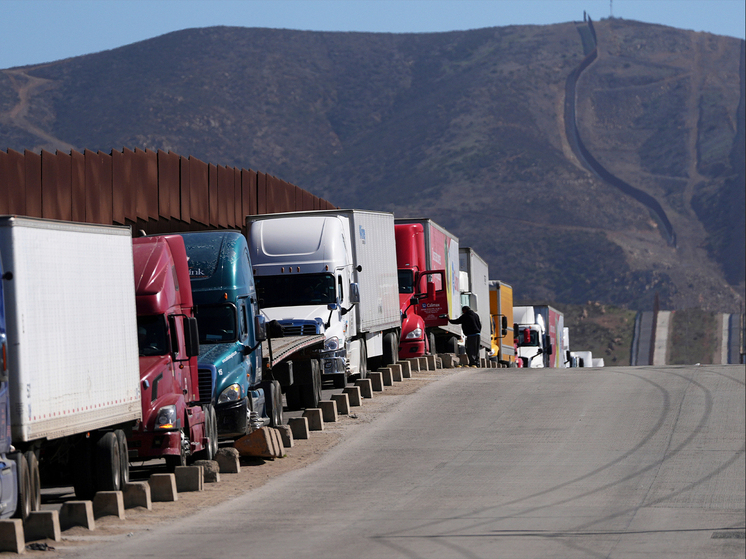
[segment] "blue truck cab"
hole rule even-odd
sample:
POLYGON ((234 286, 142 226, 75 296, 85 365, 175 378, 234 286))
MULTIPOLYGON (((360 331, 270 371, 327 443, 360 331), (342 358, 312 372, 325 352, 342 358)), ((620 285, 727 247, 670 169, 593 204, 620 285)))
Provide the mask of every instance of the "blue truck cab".
POLYGON ((219 437, 223 439, 235 439, 266 425, 275 425, 282 421, 282 400, 280 384, 275 381, 264 380, 262 374, 262 342, 266 337, 265 319, 260 315, 247 242, 239 231, 220 230, 189 233, 180 233, 184 240, 189 263, 189 271, 196 316, 198 324, 200 349, 198 361, 199 395, 201 405, 212 404, 216 411, 219 437))

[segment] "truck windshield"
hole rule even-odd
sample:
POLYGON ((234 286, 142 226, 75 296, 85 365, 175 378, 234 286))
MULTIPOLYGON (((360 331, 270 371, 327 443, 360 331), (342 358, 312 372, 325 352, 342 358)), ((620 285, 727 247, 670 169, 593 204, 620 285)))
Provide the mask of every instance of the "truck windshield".
POLYGON ((200 344, 211 344, 232 342, 237 340, 237 328, 236 309, 234 305, 230 304, 225 304, 221 305, 199 305, 196 309, 195 314, 198 322, 199 340, 200 344))
POLYGON ((139 354, 141 356, 150 356, 165 355, 169 353, 169 349, 166 322, 164 315, 152 315, 150 316, 138 316, 137 319, 139 354))
POLYGON ((260 306, 266 308, 290 306, 297 306, 336 303, 335 277, 331 274, 303 274, 301 275, 264 276, 255 277, 257 294, 260 306))
POLYGON ((414 277, 413 270, 409 269, 398 269, 398 275, 399 293, 409 294, 414 292, 414 277))

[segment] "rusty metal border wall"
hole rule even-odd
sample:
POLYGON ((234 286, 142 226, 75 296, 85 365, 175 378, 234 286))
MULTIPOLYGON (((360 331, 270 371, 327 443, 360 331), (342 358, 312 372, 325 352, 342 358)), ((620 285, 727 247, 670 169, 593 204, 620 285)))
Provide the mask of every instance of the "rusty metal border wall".
POLYGON ((245 229, 245 215, 337 208, 332 204, 292 184, 262 172, 207 163, 171 152, 123 148, 123 151, 95 152, 89 150, 51 153, 46 151, 36 153, 27 150, 22 154, 11 149, 0 151, 0 215, 20 215, 78 222, 127 225, 150 234, 216 228, 245 229))

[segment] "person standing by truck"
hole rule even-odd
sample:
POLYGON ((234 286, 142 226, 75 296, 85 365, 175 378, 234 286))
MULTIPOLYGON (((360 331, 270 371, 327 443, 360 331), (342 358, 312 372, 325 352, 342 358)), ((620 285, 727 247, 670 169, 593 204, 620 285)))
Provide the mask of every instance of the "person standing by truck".
POLYGON ((462 315, 456 319, 448 319, 449 323, 461 325, 463 333, 466 339, 466 351, 469 361, 469 366, 478 367, 479 363, 480 336, 482 327, 480 319, 477 313, 472 310, 469 306, 462 306, 462 315))

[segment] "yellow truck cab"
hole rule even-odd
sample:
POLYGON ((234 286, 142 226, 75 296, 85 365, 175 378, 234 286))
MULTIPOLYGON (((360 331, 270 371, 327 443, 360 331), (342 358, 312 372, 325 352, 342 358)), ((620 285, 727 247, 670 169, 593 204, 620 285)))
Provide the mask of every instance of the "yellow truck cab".
POLYGON ((513 287, 499 280, 489 280, 491 325, 491 348, 490 359, 495 361, 502 367, 516 367, 513 325, 513 287))

